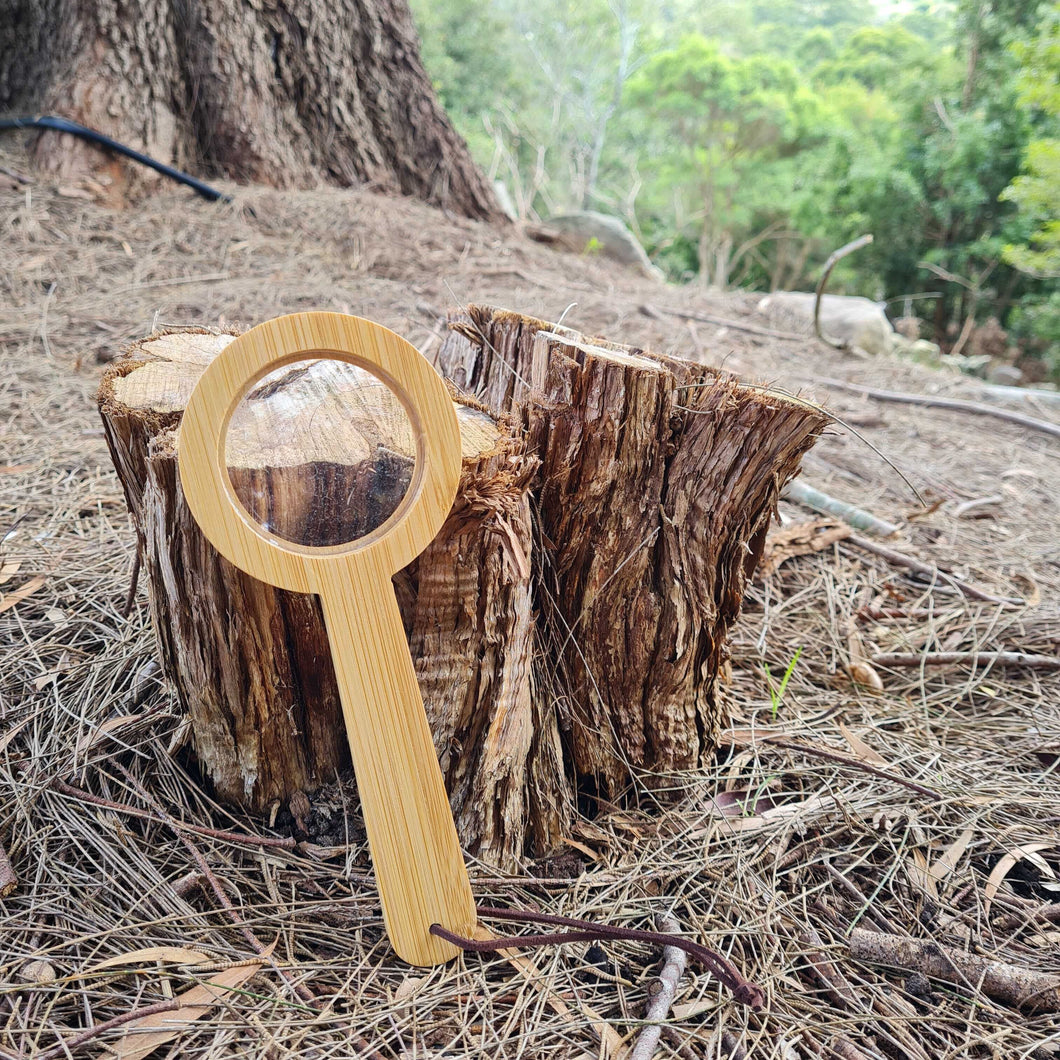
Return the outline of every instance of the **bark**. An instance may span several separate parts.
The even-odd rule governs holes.
[[[437,101],[419,54],[419,44],[406,0],[270,0],[250,6],[234,0],[142,0],[135,5],[118,0],[15,0],[14,18],[0,23],[0,110],[24,113],[52,112],[84,123],[166,162],[244,181],[283,187],[369,184],[387,192],[413,195],[471,217],[500,221],[502,215],[490,189]],[[71,137],[44,132],[34,149],[40,165],[65,176],[103,167],[120,183],[150,179]]]
[[[202,369],[231,339],[220,333],[180,331],[140,342],[104,376],[99,399],[106,435],[136,529],[163,666],[189,716],[194,754],[221,799],[261,810],[302,790],[311,791],[349,767],[349,753],[323,619],[317,598],[278,590],[243,574],[215,552],[191,516],[180,489],[176,461],[181,413]],[[394,580],[464,848],[509,867],[515,850],[553,841],[560,826],[547,801],[533,793],[534,782],[545,783],[562,803],[564,790],[555,725],[535,715],[528,673],[532,647],[528,559],[530,528],[527,488],[532,464],[520,439],[492,417],[465,403],[458,411],[465,454],[458,501],[433,544]],[[270,472],[293,477],[300,469],[287,466]],[[338,539],[358,529],[350,523]],[[301,469],[311,479],[318,468]]]
[[[464,847],[486,861],[513,870],[527,853],[550,853],[568,832],[576,806],[621,798],[623,790],[702,765],[715,750],[724,712],[719,679],[726,657],[726,638],[761,550],[778,494],[827,420],[809,407],[747,387],[707,367],[580,335],[518,314],[474,306],[451,316],[451,331],[439,354],[439,369],[471,396],[459,400],[465,466],[456,505],[436,540],[395,581],[439,758]],[[261,585],[229,566],[203,539],[184,504],[176,474],[177,424],[197,375],[228,340],[224,335],[186,332],[147,339],[108,371],[99,394],[107,437],[136,525],[163,662],[191,719],[195,752],[222,798],[259,809],[321,783],[345,766],[345,742],[326,638],[317,601]],[[320,514],[299,509],[290,483],[300,475],[319,480],[321,468],[293,465],[241,469],[274,507],[282,500],[294,529]],[[361,488],[358,470],[333,453],[326,474],[349,494]],[[327,517],[336,540],[356,527],[337,509]]]
[[[535,544],[540,688],[553,688],[580,794],[613,799],[633,778],[698,767],[712,754],[724,716],[718,678],[727,657],[726,634],[739,613],[744,586],[759,559],[778,492],[823,427],[826,418],[800,404],[740,386],[735,379],[703,366],[600,340],[580,341],[568,330],[490,307],[473,306],[450,317],[450,334],[439,353],[438,368],[499,415],[510,411],[525,424],[531,450],[541,461],[532,489],[540,532]]]

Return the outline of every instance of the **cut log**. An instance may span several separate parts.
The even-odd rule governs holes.
[[[719,685],[727,641],[780,491],[827,420],[809,407],[750,387],[707,367],[598,340],[512,313],[474,306],[453,315],[438,367],[471,397],[455,396],[463,441],[463,473],[456,503],[438,538],[394,580],[461,841],[467,851],[505,870],[518,869],[527,854],[548,854],[568,834],[574,814],[674,771],[695,769],[713,753],[724,714]],[[329,781],[349,764],[329,651],[317,600],[260,584],[232,567],[204,540],[184,503],[176,471],[180,414],[202,369],[231,339],[225,333],[185,330],[144,339],[110,368],[99,391],[106,436],[133,515],[165,669],[190,717],[194,752],[220,798],[258,810]],[[323,507],[319,489],[307,495],[294,485],[341,483],[345,499],[362,489],[363,461],[347,447],[298,459],[240,460],[229,472],[241,497],[268,499],[262,517],[285,519],[294,536],[314,521],[314,537],[340,541],[357,532],[346,507]]]

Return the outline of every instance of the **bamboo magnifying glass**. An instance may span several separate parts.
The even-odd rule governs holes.
[[[475,905],[417,682],[391,577],[419,554],[437,533],[453,502],[460,473],[460,437],[452,401],[440,377],[412,345],[384,327],[356,317],[320,312],[295,314],[268,321],[236,339],[206,368],[188,402],[180,431],[179,468],[183,493],[202,531],[222,555],[247,574],[281,589],[320,596],[387,931],[397,954],[412,965],[428,966],[449,960],[460,951],[428,932],[434,922],[458,934],[471,935],[476,923]],[[251,514],[232,483],[226,439],[237,407],[266,376],[301,361],[310,369],[353,366],[399,403],[408,421],[411,475],[400,499],[381,523],[351,541],[321,545],[293,541]]]

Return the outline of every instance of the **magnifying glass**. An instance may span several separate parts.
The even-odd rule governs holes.
[[[460,473],[460,436],[452,401],[441,378],[413,346],[388,329],[361,318],[318,311],[281,317],[257,326],[228,345],[203,373],[189,400],[180,428],[179,473],[188,506],[207,538],[232,564],[259,580],[288,591],[317,594],[321,601],[386,928],[396,953],[411,965],[428,966],[445,962],[460,952],[428,931],[433,922],[467,937],[477,924],[475,907],[391,579],[424,549],[439,530],[454,500]],[[229,469],[266,406],[300,410],[288,428],[256,431],[277,465],[309,464],[318,470],[310,494],[352,460],[361,478],[343,484],[374,508],[380,524],[348,519],[340,497],[316,523],[332,527],[324,536],[270,520],[269,503],[243,481],[238,491]],[[368,426],[354,427],[337,403],[343,372],[358,376],[344,391],[354,394]],[[321,429],[338,429],[337,440],[322,448]],[[379,423],[398,425],[389,438],[377,437]],[[319,399],[319,408],[304,408],[306,392]],[[367,472],[376,476],[366,487],[361,480]],[[343,460],[330,459],[338,446]]]

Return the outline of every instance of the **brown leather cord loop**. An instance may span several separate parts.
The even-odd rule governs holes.
[[[481,917],[564,927],[571,930],[555,933],[481,939],[469,939],[455,934],[437,924],[430,926],[430,933],[464,950],[475,952],[491,952],[508,948],[536,947],[575,942],[614,940],[640,941],[659,946],[672,946],[683,950],[731,992],[734,999],[759,1012],[765,1005],[765,995],[762,988],[746,979],[728,959],[702,945],[672,934],[613,926],[533,911],[515,910],[479,906],[478,913]]]

